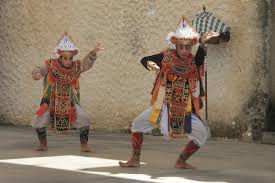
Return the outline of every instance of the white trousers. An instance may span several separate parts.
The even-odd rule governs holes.
[[[207,131],[202,121],[194,114],[192,114],[191,117],[191,126],[192,130],[190,134],[187,134],[188,138],[198,145],[200,146],[204,145],[206,141],[209,136]],[[149,120],[151,113],[152,109],[151,105],[149,108],[144,111],[139,115],[134,120],[132,124],[132,132],[140,132],[144,133],[151,132],[154,127],[150,121]],[[168,109],[166,105],[164,105],[161,113],[160,120],[160,128],[161,132],[164,136],[165,139],[169,139],[168,117]]]
[[[86,126],[90,126],[90,119],[88,113],[81,108],[78,104],[75,105],[76,111],[76,121],[73,123],[71,123],[72,126],[78,129]],[[41,128],[49,126],[50,122],[50,114],[49,109],[41,116],[40,117],[36,116],[34,118],[31,122],[32,127],[35,128]]]

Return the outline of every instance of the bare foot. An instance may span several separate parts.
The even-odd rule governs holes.
[[[181,162],[177,161],[175,165],[175,168],[186,169],[195,169],[195,167],[194,167],[189,164],[185,162]]]
[[[87,144],[81,144],[81,152],[95,152],[95,150],[90,148]]]
[[[130,160],[124,163],[124,162],[119,161],[119,165],[122,167],[140,167],[140,161],[134,158],[131,158]]]
[[[36,149],[35,147],[34,151],[47,151],[47,145],[43,144],[40,144]]]

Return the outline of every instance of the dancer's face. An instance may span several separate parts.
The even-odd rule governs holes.
[[[63,51],[62,53],[61,51],[60,58],[60,59],[62,63],[65,67],[71,67],[73,62],[73,56],[74,56],[73,52],[69,51]]]
[[[192,46],[190,45],[176,45],[176,50],[179,57],[183,59],[187,58],[189,56],[191,52]]]

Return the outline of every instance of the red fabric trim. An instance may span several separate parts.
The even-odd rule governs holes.
[[[191,141],[185,146],[185,150],[184,148],[183,152],[186,158],[187,159],[197,151],[200,147],[192,141]]]
[[[39,109],[36,113],[36,115],[39,117],[43,115],[47,110],[49,108],[48,104],[44,103],[42,106],[41,105]]]
[[[132,143],[133,153],[137,155],[139,155],[140,154],[143,141],[143,134],[140,132],[136,132],[132,133]]]
[[[72,106],[71,105],[70,112],[70,122],[75,123],[76,121],[76,111],[74,107]]]

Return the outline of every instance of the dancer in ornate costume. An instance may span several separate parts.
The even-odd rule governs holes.
[[[39,110],[36,113],[36,115],[31,124],[36,130],[40,144],[36,149],[38,151],[47,151],[47,143],[46,128],[49,124],[52,129],[59,131],[67,131],[73,127],[79,129],[80,134],[81,152],[90,152],[91,150],[88,145],[88,140],[90,124],[90,120],[86,111],[84,111],[80,105],[79,78],[82,73],[92,68],[97,57],[97,52],[104,49],[99,41],[96,46],[82,59],[78,60],[79,53],[78,49],[73,41],[66,32],[58,42],[56,48],[54,48],[54,52],[57,58],[46,60],[43,65],[35,68],[32,73],[33,80],[39,80],[44,78],[44,87],[43,96],[41,101]]]
[[[218,33],[211,32],[207,33],[200,38],[198,33],[188,24],[184,16],[175,32],[170,32],[167,38],[170,48],[158,54],[142,58],[140,63],[147,69],[158,73],[152,92],[152,97],[150,107],[140,114],[132,123],[132,147],[133,151],[132,156],[128,162],[119,162],[121,167],[139,167],[141,150],[143,139],[143,134],[151,131],[154,127],[159,126],[163,135],[166,139],[181,138],[186,134],[190,140],[180,154],[174,167],[187,169],[194,168],[186,162],[188,158],[198,150],[206,141],[208,137],[207,131],[200,117],[199,112],[202,107],[202,100],[204,93],[202,82],[204,74],[205,42],[213,37],[218,36]],[[191,51],[197,51],[195,55]]]

